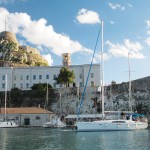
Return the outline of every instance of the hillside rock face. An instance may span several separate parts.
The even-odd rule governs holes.
[[[132,81],[131,96],[131,103],[129,100],[129,87],[129,83],[114,84],[106,87],[104,89],[104,99],[105,111],[127,111],[131,110],[134,111],[138,111],[139,113],[143,113],[150,117],[150,77],[145,77],[147,78],[144,78]],[[82,96],[83,88],[78,89],[76,88],[58,89],[54,91],[59,94],[58,95],[54,102],[50,109],[56,113],[59,113],[67,115],[68,114],[76,114],[79,110],[80,105],[81,107],[79,112],[85,114],[88,113],[92,114],[96,113],[100,113],[97,111],[99,104],[100,106],[101,102],[99,102],[101,98],[100,94],[97,89],[99,88],[97,87],[87,87],[86,91],[81,104],[80,101]]]
[[[12,33],[7,31],[5,31],[0,33],[0,66],[34,66],[48,66],[48,62],[42,57],[37,49],[29,46],[20,46],[19,43],[16,38],[15,34]]]

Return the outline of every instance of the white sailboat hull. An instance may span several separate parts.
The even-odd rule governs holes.
[[[66,124],[62,122],[61,122],[60,118],[54,117],[56,118],[54,118],[50,121],[46,122],[42,125],[44,128],[48,128],[52,127],[61,128],[66,127]]]
[[[77,131],[83,131],[81,132],[86,131],[122,131],[120,130],[125,131],[129,130],[146,129],[148,127],[148,123],[146,122],[140,122],[128,120],[99,120],[101,121],[85,122],[77,122],[76,125]]]
[[[15,122],[11,121],[3,121],[5,122],[0,122],[0,128],[11,128],[18,127],[18,126]]]
[[[51,122],[47,122],[43,124],[42,127],[47,128],[52,127],[53,126]]]
[[[50,127],[55,128],[63,128],[67,126],[64,124],[52,124],[51,122],[47,122],[43,124],[42,127],[47,128],[52,128]]]

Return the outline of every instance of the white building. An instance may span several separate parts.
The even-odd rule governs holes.
[[[22,107],[18,108],[18,107],[16,108],[7,108],[6,113],[7,111],[6,119],[9,120],[13,120],[20,126],[42,126],[43,123],[51,120],[57,115],[47,110],[43,109],[39,107]],[[2,108],[0,110],[0,121],[3,121],[5,116],[5,110],[6,109]]]
[[[33,85],[39,83],[49,83],[53,88],[57,88],[64,87],[61,85],[57,85],[55,80],[53,79],[60,73],[60,69],[64,66],[49,66],[47,67],[4,67],[0,67],[0,91],[5,91],[6,79],[6,74],[7,76],[7,90],[10,91],[11,89],[16,87],[22,90],[30,90]],[[75,77],[75,81],[74,83],[70,85],[70,87],[77,86],[83,87],[86,83],[87,78],[90,66],[90,64],[85,64],[87,65],[73,65],[69,66],[69,69],[74,71]],[[87,86],[100,86],[100,64],[93,64],[91,70],[87,84]]]

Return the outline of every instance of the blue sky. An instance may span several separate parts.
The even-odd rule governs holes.
[[[140,1],[142,0],[0,0],[0,32],[5,30],[5,19],[6,21],[6,28],[7,30],[15,33],[19,41],[20,45],[29,45],[38,49],[43,56],[47,59],[50,65],[62,65],[62,53],[71,52],[71,61],[72,65],[90,64],[98,33],[101,26],[101,19],[104,23],[104,82],[108,84],[113,80],[117,82],[123,82],[128,81],[128,52],[130,57],[131,78],[132,80],[149,76],[150,52],[150,0]],[[99,42],[96,50],[96,54],[94,59],[94,63],[100,63],[101,38],[99,38]]]

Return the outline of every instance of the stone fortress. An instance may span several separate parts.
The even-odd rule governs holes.
[[[15,67],[20,66],[48,66],[48,62],[41,56],[39,50],[35,48],[28,46],[21,46],[18,41],[14,33],[6,31],[4,31],[0,33],[0,66],[6,67],[11,66]]]

